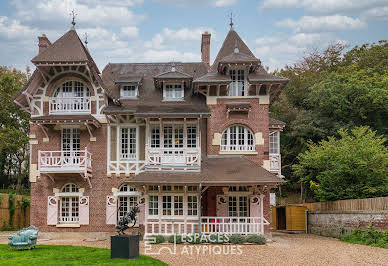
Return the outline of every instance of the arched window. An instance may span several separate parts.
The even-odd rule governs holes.
[[[79,223],[79,196],[78,194],[79,190],[78,186],[72,183],[71,183],[64,185],[61,191],[62,193],[66,193],[66,194],[60,197],[60,206],[59,223],[66,223],[64,224],[73,223]]]
[[[59,113],[63,114],[80,113],[90,113],[91,109],[90,92],[89,88],[79,81],[71,80],[63,83],[57,88],[53,96],[49,101],[49,114]]]
[[[139,202],[141,193],[136,190],[136,188],[124,183],[120,188],[118,194],[118,219],[119,219],[124,216],[124,214],[131,210]]]
[[[255,151],[254,139],[252,133],[247,127],[239,125],[234,125],[225,130],[225,131],[222,136],[221,149],[221,151]]]
[[[79,81],[71,80],[73,81],[67,81],[61,84],[56,90],[54,94],[54,97],[67,98],[86,97],[90,97],[90,93],[89,88]]]

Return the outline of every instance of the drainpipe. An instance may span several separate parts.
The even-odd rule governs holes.
[[[201,204],[202,188],[202,183],[200,183],[199,186],[199,206],[198,210],[199,218],[199,234],[203,233],[202,232],[201,225],[201,206],[202,208]]]

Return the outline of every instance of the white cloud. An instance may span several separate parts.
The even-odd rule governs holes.
[[[15,41],[16,40],[24,40],[27,38],[32,38],[37,36],[38,31],[27,26],[21,24],[21,22],[17,20],[8,18],[9,17],[4,16],[0,16],[0,39],[7,40]]]
[[[182,7],[205,6],[213,6],[220,7],[231,6],[237,3],[237,0],[214,0],[216,1],[210,0],[161,0],[153,0],[156,2],[160,4],[171,5]]]
[[[329,32],[349,30],[363,29],[367,26],[366,22],[362,21],[361,19],[355,18],[339,15],[334,15],[332,16],[303,16],[298,20],[286,19],[282,21],[275,23],[278,26],[289,28],[293,29],[296,32]]]
[[[339,13],[350,12],[367,8],[379,6],[386,6],[388,1],[384,0],[336,0],[264,0],[259,6],[260,8],[265,9],[273,9],[296,8],[303,8],[310,12],[321,13]]]
[[[145,1],[142,0],[79,0],[80,3],[88,5],[98,5],[113,6],[130,7],[140,5]]]
[[[367,10],[363,15],[377,19],[377,20],[388,21],[388,5],[384,7],[378,7]]]
[[[88,5],[76,0],[46,0],[38,2],[30,0],[25,1],[19,0],[14,0],[13,3],[16,9],[16,17],[24,20],[22,21],[45,27],[50,26],[47,22],[51,22],[53,26],[64,23],[68,23],[70,26],[70,13],[73,9],[77,14],[76,21],[77,25],[88,26],[111,26],[134,25],[138,24],[145,18],[144,15],[139,15],[130,10],[126,7],[116,5],[116,6],[98,4],[96,5]],[[102,0],[101,3],[105,3]]]
[[[290,64],[294,63],[302,56],[311,49],[316,48],[320,49],[325,48],[330,44],[338,42],[345,42],[340,40],[330,33],[297,33],[289,37],[285,36],[265,37],[256,39],[253,51],[256,57],[260,58],[264,66],[269,66],[271,70],[283,68],[285,64]]]
[[[120,31],[120,36],[123,38],[135,38],[137,37],[139,33],[139,29],[135,26],[130,26],[126,27],[122,27]]]

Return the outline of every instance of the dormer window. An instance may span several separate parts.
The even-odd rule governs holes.
[[[231,69],[229,72],[232,82],[230,85],[229,96],[247,96],[247,93],[245,83],[245,79],[244,70],[242,69]]]
[[[136,98],[138,95],[138,87],[134,85],[123,85],[121,89],[121,97],[126,98]]]
[[[183,100],[184,96],[184,91],[182,85],[183,84],[166,84],[164,89],[163,96],[164,100]]]

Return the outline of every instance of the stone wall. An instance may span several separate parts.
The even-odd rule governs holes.
[[[388,228],[388,213],[380,213],[377,212],[373,213],[309,213],[308,218],[308,229],[309,233],[326,236],[335,237],[340,237],[344,233],[350,232],[359,226],[364,230],[371,222],[374,229],[384,230]]]

